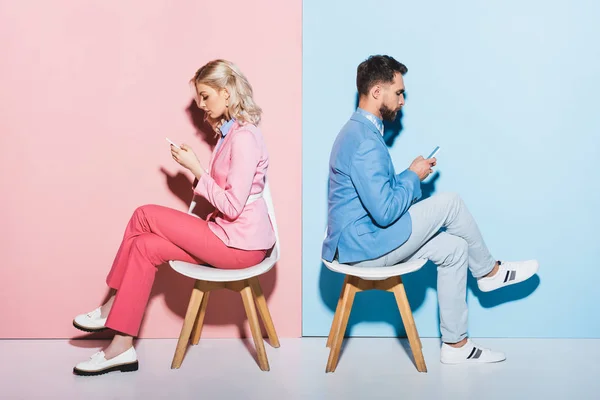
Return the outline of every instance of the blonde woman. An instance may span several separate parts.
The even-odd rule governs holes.
[[[252,88],[247,79],[234,64],[224,60],[215,60],[200,68],[190,82],[194,88],[198,107],[206,112],[206,117],[220,137],[206,171],[191,148],[183,143],[180,150],[171,144],[171,154],[175,161],[192,172],[196,178],[194,189],[195,194],[206,198],[216,210],[205,220],[173,209],[155,205],[147,205],[136,209],[128,224],[120,247],[106,281],[108,286],[116,292],[107,303],[91,312],[77,316],[73,322],[74,326],[86,332],[96,332],[109,328],[117,333],[109,346],[74,368],[74,373],[80,375],[98,375],[113,371],[134,371],[138,369],[138,361],[132,340],[138,333],[154,280],[157,266],[171,260],[180,260],[195,263],[207,263],[217,268],[232,269],[246,268],[261,262],[275,242],[275,235],[269,219],[266,204],[261,196],[264,186],[269,161],[262,135],[258,127],[262,111],[254,102]]]

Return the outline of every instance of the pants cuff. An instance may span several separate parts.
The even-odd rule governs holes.
[[[466,332],[465,334],[458,336],[442,336],[442,342],[452,344],[457,343],[461,341],[467,337],[467,336]]]
[[[106,327],[116,332],[135,337],[139,334],[139,329],[133,329],[130,327],[121,326],[118,324],[113,323],[115,322],[110,321],[110,315],[109,318],[105,324]]]
[[[105,281],[107,285],[110,289],[118,290],[119,289],[118,285],[115,284],[114,279],[111,279],[107,277],[106,281]]]
[[[495,266],[497,261],[495,260],[493,260],[491,266],[482,273],[475,275],[474,273],[473,275],[476,279],[480,278],[488,274],[493,270]]]

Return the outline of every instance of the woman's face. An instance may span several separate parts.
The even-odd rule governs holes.
[[[227,118],[226,112],[227,110],[227,103],[229,96],[229,92],[225,89],[216,90],[212,87],[204,84],[199,84],[196,86],[197,96],[196,101],[199,108],[205,111],[209,118],[216,120],[220,119],[223,117]]]

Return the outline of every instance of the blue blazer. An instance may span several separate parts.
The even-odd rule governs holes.
[[[408,169],[396,175],[390,154],[382,136],[374,125],[360,113],[355,113],[337,136],[331,154],[329,166],[328,215],[327,235],[322,246],[322,258],[331,262],[338,252],[338,261],[342,263],[357,262],[380,257],[404,244],[412,233],[412,222],[407,209],[421,197],[420,181],[417,174]]]

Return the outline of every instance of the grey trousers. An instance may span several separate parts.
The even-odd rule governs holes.
[[[496,262],[487,248],[476,222],[459,196],[452,193],[441,193],[415,204],[409,210],[412,221],[412,233],[409,239],[401,246],[380,258],[354,263],[355,266],[368,267],[390,266],[404,261],[427,258],[438,266],[437,290],[440,313],[440,327],[443,341],[447,343],[457,343],[467,336],[467,313],[466,292],[467,272],[468,268],[476,279],[491,272]]]

